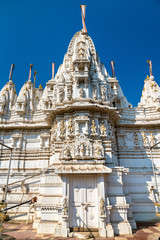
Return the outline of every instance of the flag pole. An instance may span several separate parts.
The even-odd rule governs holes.
[[[28,81],[31,81],[31,73],[33,65],[34,64],[30,64],[29,77]]]
[[[11,66],[9,77],[9,82],[12,82],[12,78],[13,72],[15,65],[13,63]]]
[[[112,78],[116,77],[115,76],[115,69],[114,65],[115,61],[111,61],[111,66],[112,74]]]
[[[83,30],[86,34],[87,32],[87,31],[85,23],[85,17],[86,5],[80,5],[81,9],[82,20]]]
[[[52,79],[54,79],[54,75],[55,67],[55,63],[52,63]]]
[[[34,71],[34,89],[36,86],[36,77],[37,71]]]
[[[152,65],[152,61],[151,60],[147,60],[147,62],[149,65],[150,77],[153,77]]]

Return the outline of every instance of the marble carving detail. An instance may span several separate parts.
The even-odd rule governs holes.
[[[106,205],[105,207],[105,201],[103,197],[101,197],[99,202],[100,216],[106,215],[105,214],[106,211],[105,210]]]
[[[69,208],[68,203],[68,199],[66,196],[63,200],[62,209],[62,214],[65,216],[69,215],[68,214],[68,206]]]
[[[100,127],[100,135],[106,137],[107,132],[106,134],[106,128],[105,123],[106,122],[102,121]]]
[[[96,136],[97,134],[97,129],[95,121],[96,120],[92,120],[91,129],[91,136]]]

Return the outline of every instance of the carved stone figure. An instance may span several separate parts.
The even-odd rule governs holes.
[[[55,87],[54,92],[54,101],[57,101],[57,89]]]
[[[103,101],[107,100],[106,99],[106,91],[104,86],[101,86],[101,96]]]
[[[100,207],[100,213],[101,217],[103,215],[105,215],[105,201],[103,197],[101,197],[100,200],[99,209]]]
[[[72,118],[71,118],[68,123],[68,129],[69,135],[73,135],[74,131],[73,121]]]
[[[53,139],[55,139],[57,135],[57,122],[55,120],[53,127],[52,125],[51,131],[52,135],[51,135]]]
[[[152,132],[151,131],[150,140],[150,146],[156,145],[155,144],[155,139]]]
[[[104,157],[104,149],[102,145],[102,141],[101,140],[97,140],[94,144],[94,149],[93,147],[94,153],[94,157],[99,158]]]
[[[87,158],[92,158],[92,145],[90,141],[87,137],[82,134],[82,135],[79,136],[74,145],[75,149],[75,156],[80,157],[87,156]]]
[[[106,127],[104,122],[103,120],[100,126],[100,135],[102,136],[106,136]]]
[[[67,87],[67,100],[71,100],[72,98],[72,87],[73,86],[69,85]]]
[[[66,196],[63,200],[62,211],[63,216],[64,215],[68,215],[68,199]]]
[[[138,135],[137,133],[134,133],[134,144],[135,146],[139,146],[139,142]]]
[[[96,149],[96,154],[97,156],[101,156],[101,150],[99,146],[97,146]]]
[[[68,146],[65,150],[64,155],[66,157],[70,157],[71,156],[70,149]]]
[[[111,124],[112,123],[108,123],[108,133],[109,139],[110,139],[114,137],[113,128]]]
[[[80,98],[84,98],[84,92],[83,88],[80,88],[79,91],[79,96]]]
[[[60,134],[61,138],[63,136],[65,136],[66,128],[65,127],[64,120],[61,120],[60,125]]]
[[[97,98],[97,88],[94,84],[93,86],[93,99],[96,100]]]
[[[88,156],[90,154],[90,150],[88,145],[86,145],[86,155]]]
[[[64,88],[63,87],[59,87],[58,91],[59,89],[59,101],[62,102],[64,97]]]
[[[85,148],[84,150],[85,147],[83,143],[80,145],[80,155],[83,156],[84,156],[84,154]]]
[[[146,146],[148,145],[146,134],[143,132],[142,131],[142,135],[143,145]]]
[[[96,125],[94,120],[92,120],[91,131],[91,135],[97,135],[97,130]]]

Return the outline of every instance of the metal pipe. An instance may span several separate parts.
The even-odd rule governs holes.
[[[1,145],[7,148],[11,151],[10,154],[10,159],[9,164],[7,177],[7,181],[5,189],[4,197],[3,204],[5,205],[7,194],[8,187],[9,177],[11,165],[12,157],[12,151],[13,149],[12,148],[8,146],[3,143],[0,142],[0,146]],[[3,225],[3,217],[1,220],[0,227],[0,231],[1,229],[0,234],[0,238],[1,240],[2,229],[3,227],[2,223]],[[2,211],[2,215],[6,214],[4,212],[4,208]]]
[[[7,192],[8,188],[9,176],[11,167],[12,155],[12,149],[9,150],[11,150],[10,155],[9,165],[7,177],[7,182],[5,187],[4,200],[4,204],[6,202]]]
[[[3,143],[0,142],[0,146],[1,145],[11,150],[12,150],[14,149],[8,146]]]
[[[7,208],[6,207],[4,211],[5,211],[5,212],[10,209],[23,205],[27,203],[33,203],[37,202],[37,197],[33,197],[33,198],[22,203],[14,205],[14,206]],[[0,212],[4,212],[3,211],[0,211]]]
[[[153,172],[155,183],[156,190],[158,198],[159,203],[160,201],[160,197],[159,193],[157,180],[155,170],[155,166],[152,152],[152,149],[160,143],[160,141],[158,142],[152,146],[150,147],[150,151],[152,166]]]
[[[25,181],[31,178],[38,176],[38,175],[42,174],[43,170],[41,172],[36,174],[32,176],[27,177],[21,180],[16,181],[8,184],[8,186],[10,186],[20,182]]]
[[[155,170],[154,162],[153,158],[152,149],[154,147],[150,148],[151,159],[153,172],[155,182],[156,190],[158,197],[159,202],[160,202],[160,198],[158,188],[157,180]]]
[[[159,142],[150,147],[150,149],[154,148],[156,146],[160,143],[160,140]]]
[[[27,203],[31,202],[31,200],[28,200],[28,201],[18,204],[8,208],[5,208],[4,212],[6,213],[7,210],[20,206]],[[2,212],[1,210],[0,212]]]

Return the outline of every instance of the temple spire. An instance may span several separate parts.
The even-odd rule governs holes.
[[[85,13],[86,5],[80,5],[81,9],[82,20],[83,30],[83,31],[87,33],[87,31],[85,23]]]
[[[116,62],[112,61],[111,62],[111,66],[112,74],[112,78],[116,77],[115,76],[115,72],[114,63]]]
[[[12,78],[13,72],[15,65],[13,63],[11,66],[9,77],[9,82],[12,82]]]
[[[31,73],[33,65],[34,64],[30,64],[29,77],[28,81],[31,81]]]
[[[54,79],[54,73],[55,67],[55,63],[52,63],[52,79]]]
[[[152,65],[152,61],[151,60],[147,60],[147,62],[149,65],[150,77],[153,77]]]

